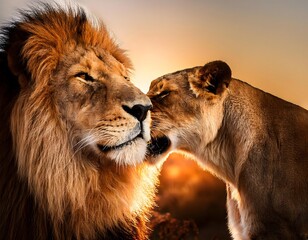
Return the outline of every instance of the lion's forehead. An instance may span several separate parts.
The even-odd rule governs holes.
[[[107,52],[103,50],[91,49],[77,48],[75,51],[67,56],[64,56],[62,60],[62,64],[68,68],[67,74],[72,76],[79,72],[85,71],[89,73],[96,74],[92,77],[105,77],[109,75],[114,75],[116,74],[121,76],[125,76],[129,75],[128,69],[120,62]]]

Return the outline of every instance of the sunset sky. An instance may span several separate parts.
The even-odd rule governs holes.
[[[103,19],[121,46],[126,49],[134,64],[135,69],[132,79],[135,84],[145,92],[147,92],[150,82],[161,75],[186,68],[204,64],[209,61],[220,59],[226,61],[233,71],[233,77],[238,78],[266,91],[302,106],[308,108],[308,12],[308,0],[244,0],[215,0],[211,1],[203,0],[188,1],[184,0],[158,0],[154,1],[134,0],[114,0],[110,1],[84,0],[78,0],[78,2],[97,16]],[[0,0],[0,18],[2,22],[12,16],[17,8],[23,7],[32,2],[28,0]]]

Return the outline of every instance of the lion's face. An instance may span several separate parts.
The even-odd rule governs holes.
[[[78,46],[74,51],[60,59],[58,70],[54,73],[50,82],[52,89],[52,97],[60,115],[59,117],[67,123],[67,127],[73,140],[72,145],[74,153],[81,152],[87,155],[94,156],[94,159],[101,159],[106,161],[106,157],[114,161],[119,164],[136,164],[141,162],[145,155],[147,142],[150,138],[149,128],[150,118],[148,111],[151,106],[150,99],[131,83],[129,79],[129,74],[125,66],[105,51],[96,48],[86,49]]]
[[[110,160],[123,165],[136,165],[142,161],[146,152],[146,144],[149,139],[149,125],[150,117],[148,111],[151,106],[150,99],[129,81],[130,60],[110,37],[104,25],[93,26],[81,12],[77,16],[75,12],[56,11],[52,10],[47,13],[42,12],[37,19],[28,19],[22,24],[17,23],[15,29],[16,33],[12,34],[10,42],[7,47],[9,69],[18,79],[21,89],[23,99],[18,101],[23,101],[28,105],[29,113],[24,112],[19,114],[33,118],[37,118],[38,123],[42,122],[39,118],[49,115],[50,119],[57,119],[59,125],[57,129],[62,131],[70,142],[70,146],[73,158],[81,153],[86,159],[101,163],[106,163]],[[45,18],[49,20],[41,23],[40,18]],[[44,104],[51,108],[45,109],[41,108]],[[16,109],[24,103],[16,104]],[[24,60],[19,60],[21,55]],[[18,38],[26,38],[22,41]]]
[[[173,149],[187,150],[190,146],[198,144],[201,135],[206,138],[201,141],[209,142],[213,140],[221,124],[223,116],[223,108],[222,103],[225,96],[224,91],[231,77],[231,72],[228,66],[221,62],[217,61],[207,64],[202,67],[196,67],[165,75],[153,81],[152,82],[148,94],[153,104],[152,115],[152,142],[149,146],[149,150],[152,156],[152,161],[157,156],[168,152]]]

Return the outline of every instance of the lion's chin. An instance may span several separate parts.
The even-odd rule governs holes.
[[[129,144],[124,145],[119,148],[110,149],[106,153],[108,157],[109,158],[114,161],[119,165],[122,165],[135,166],[143,162],[144,159],[146,154],[147,148],[147,143],[144,139],[140,138],[136,138],[133,142],[132,140]]]

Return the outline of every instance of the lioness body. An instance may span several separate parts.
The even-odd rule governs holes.
[[[129,80],[130,61],[110,36],[102,23],[93,24],[82,9],[78,7],[68,7],[64,9],[59,6],[45,4],[23,14],[19,19],[2,29],[0,60],[0,119],[2,126],[0,130],[0,240],[21,239],[146,239],[148,230],[146,223],[153,201],[158,169],[143,162],[146,151],[147,142],[150,138],[149,119],[148,109],[151,105],[149,98],[133,85]]]
[[[166,75],[152,82],[150,90],[148,94],[153,102],[153,135],[159,138],[163,133],[171,139],[171,149],[177,149],[193,155],[204,166],[227,183],[227,202],[229,229],[234,239],[305,239],[308,235],[308,111],[302,108],[264,92],[236,79],[231,79],[231,71],[225,63],[217,61],[202,66]]]

